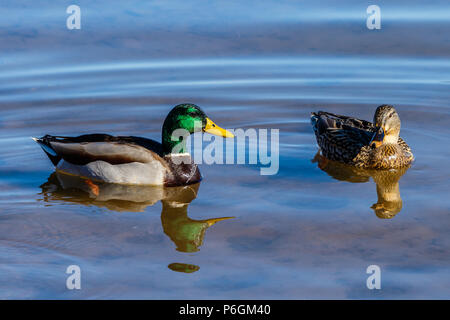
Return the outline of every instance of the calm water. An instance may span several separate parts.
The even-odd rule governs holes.
[[[450,134],[450,6],[448,1],[409,1],[407,8],[398,1],[378,1],[382,11],[382,30],[368,31],[365,20],[368,3],[325,1],[315,5],[297,1],[155,1],[143,2],[78,1],[82,11],[82,30],[66,30],[66,8],[72,1],[6,1],[0,12],[0,298],[184,298],[195,299],[220,298],[355,298],[450,298],[450,240],[448,142]],[[66,135],[99,132],[121,135],[140,135],[160,140],[161,124],[171,107],[184,101],[199,104],[217,124],[227,128],[280,128],[280,172],[275,176],[261,176],[256,165],[201,165],[204,180],[198,185],[174,189],[105,186],[97,199],[74,181],[59,181],[47,157],[29,137],[47,134]],[[410,144],[417,159],[409,171],[388,177],[375,173],[356,173],[316,158],[317,147],[309,121],[309,112],[321,109],[371,120],[375,108],[384,102],[395,105],[402,120],[402,137]],[[382,290],[366,289],[366,268],[373,263],[382,269]],[[82,272],[82,290],[66,290],[67,265],[79,265]]]

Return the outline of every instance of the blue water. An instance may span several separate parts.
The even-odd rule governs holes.
[[[66,9],[73,1],[4,1],[0,14],[0,298],[82,299],[87,298],[267,299],[350,298],[399,299],[450,298],[449,275],[450,218],[448,152],[450,109],[450,3],[446,1],[376,1],[381,9],[381,30],[366,29],[367,2],[355,1],[147,1],[76,1],[82,11],[80,31],[66,29]],[[276,176],[262,176],[256,165],[201,165],[203,180],[184,217],[170,201],[165,202],[162,190],[146,191],[142,199],[140,190],[121,190],[121,199],[94,199],[85,192],[58,189],[50,162],[30,137],[47,134],[70,135],[99,132],[121,135],[138,135],[160,140],[161,125],[170,109],[180,102],[196,102],[218,124],[226,128],[275,128],[280,130],[280,170]],[[311,111],[324,110],[370,120],[378,104],[394,104],[402,120],[401,136],[409,143],[417,159],[413,165],[398,181],[401,210],[388,217],[378,217],[371,206],[377,202],[376,176],[357,183],[335,179],[313,161],[318,149],[308,118]],[[82,268],[82,290],[66,289],[66,267],[75,264]],[[366,268],[374,263],[382,269],[382,290],[368,290]],[[205,220],[220,217],[234,217],[205,228]],[[182,228],[192,228],[196,241],[183,239]]]

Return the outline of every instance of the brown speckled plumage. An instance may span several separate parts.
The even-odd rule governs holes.
[[[337,161],[356,166],[360,168],[381,169],[401,168],[407,166],[412,162],[414,158],[410,148],[403,139],[398,136],[400,129],[400,120],[397,113],[393,107],[388,105],[382,105],[376,109],[373,123],[367,121],[354,118],[321,111],[311,113],[311,120],[318,144],[321,150],[323,156],[331,160]],[[380,147],[375,147],[371,142],[377,134],[381,127],[383,131],[384,140]]]

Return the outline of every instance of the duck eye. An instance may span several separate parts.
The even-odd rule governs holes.
[[[215,123],[214,125],[213,123],[212,127],[216,127]]]

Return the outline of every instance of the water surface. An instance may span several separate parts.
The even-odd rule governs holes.
[[[67,30],[65,25],[67,1],[30,3],[26,1],[9,1],[1,8],[0,31],[0,224],[0,298],[125,298],[230,299],[377,298],[450,298],[449,253],[450,240],[448,147],[450,115],[450,7],[447,1],[410,1],[405,9],[401,2],[381,1],[382,29],[370,32],[365,24],[367,4],[357,1],[310,3],[296,1],[208,2],[159,1],[122,3],[79,1],[82,12],[82,30]],[[171,107],[184,101],[199,104],[216,123],[226,128],[276,128],[280,130],[280,171],[275,176],[261,176],[256,165],[201,165],[204,179],[198,186],[171,190],[105,188],[98,199],[82,185],[70,190],[78,182],[57,180],[50,162],[30,137],[47,134],[70,135],[99,132],[121,135],[138,135],[160,140],[161,125]],[[412,148],[417,160],[409,170],[391,178],[371,173],[358,174],[320,161],[308,114],[320,109],[370,120],[378,104],[394,104],[402,120],[401,135]],[[382,268],[382,290],[367,290],[365,269],[373,263]],[[67,265],[79,265],[82,271],[82,290],[66,290]],[[385,194],[393,195],[393,203],[386,204]]]

